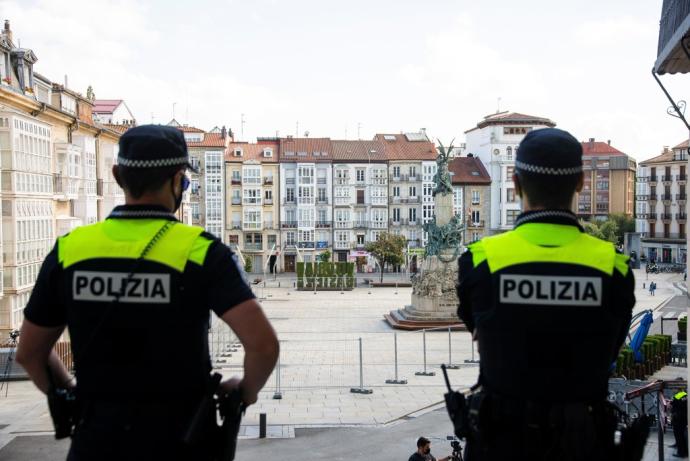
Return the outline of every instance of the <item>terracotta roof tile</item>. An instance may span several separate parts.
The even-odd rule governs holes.
[[[514,112],[505,111],[485,116],[483,120],[478,123],[477,126],[465,131],[466,133],[492,125],[520,125],[533,124],[544,125],[550,127],[555,127],[556,123],[549,119],[544,117],[535,116]]]
[[[187,133],[205,133],[205,131],[201,129],[195,127],[187,126],[181,126],[183,125],[176,127],[180,130]]]
[[[583,156],[592,155],[603,155],[614,156],[627,155],[625,154],[609,144],[605,142],[590,141],[586,141],[581,143],[583,150]]]
[[[94,104],[93,109],[93,113],[112,113],[122,102],[122,100],[96,100],[92,103]]]
[[[385,148],[386,156],[388,160],[435,160],[437,156],[436,146],[430,141],[409,141],[405,134],[376,134],[374,139],[384,144]]]
[[[448,166],[451,173],[451,180],[453,184],[480,184],[487,185],[491,183],[491,179],[481,160],[477,157],[457,157],[450,161]]]
[[[690,140],[686,140],[681,143],[673,147],[673,149],[681,149],[690,147]]]
[[[124,134],[128,129],[133,127],[134,126],[130,125],[110,124],[102,124],[101,126],[105,127],[113,131],[115,131],[121,134]]]
[[[281,162],[332,162],[333,147],[330,138],[280,138],[279,158]]]
[[[385,144],[379,141],[351,140],[332,140],[333,154],[333,161],[361,161],[365,162],[372,161],[382,162],[387,160],[385,149]]]
[[[225,140],[220,133],[205,133],[203,141],[199,142],[195,142],[187,141],[188,148],[203,147],[216,147],[225,148],[227,144],[228,138],[226,136]]]
[[[652,163],[662,163],[672,161],[674,160],[674,153],[672,149],[669,149],[656,156],[646,160],[640,162],[640,165],[646,165]]]
[[[225,162],[240,163],[250,160],[254,160],[263,163],[278,163],[279,142],[272,142],[274,143],[264,142],[255,144],[243,142],[231,142],[228,146],[225,153]],[[273,151],[273,157],[264,157],[263,154],[265,148],[271,148]],[[242,149],[242,157],[237,157],[233,154],[236,148]]]

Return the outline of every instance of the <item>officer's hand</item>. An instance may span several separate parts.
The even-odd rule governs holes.
[[[239,389],[241,394],[242,400],[246,406],[256,403],[258,396],[257,392],[252,392],[242,385],[242,380],[237,377],[233,377],[220,383],[220,386],[223,391],[227,393],[230,393],[238,389]]]

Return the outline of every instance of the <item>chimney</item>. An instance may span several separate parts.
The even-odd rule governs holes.
[[[65,74],[64,79],[64,86],[67,90],[68,86],[68,78],[67,74]]]
[[[595,138],[589,138],[589,142],[592,143],[595,141]]]
[[[227,135],[227,131],[225,125],[223,125],[221,131],[221,135],[222,139],[225,139]]]
[[[611,140],[607,140],[607,143],[610,147],[611,143]]]
[[[10,22],[9,20],[5,20],[4,27],[3,35],[5,35],[10,43],[12,40],[12,32],[10,26]]]

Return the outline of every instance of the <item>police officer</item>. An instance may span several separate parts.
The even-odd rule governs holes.
[[[211,310],[232,328],[245,348],[244,376],[223,381],[222,387],[228,391],[239,388],[245,404],[253,404],[277,361],[278,343],[273,329],[241,274],[234,255],[221,241],[201,228],[181,224],[175,216],[189,182],[184,171],[191,168],[184,136],[176,128],[150,125],[130,129],[120,138],[118,159],[112,173],[125,194],[125,205],[116,207],[104,222],[77,228],[59,239],[44,261],[24,315],[17,358],[41,392],[48,392],[51,381],[58,387],[75,387],[81,409],[68,460],[155,460],[210,459],[211,440],[192,448],[181,441],[203,396],[212,370],[207,337]],[[68,326],[76,368],[76,380],[72,378],[51,348]]]
[[[524,211],[516,218],[514,230],[473,243],[459,260],[458,313],[478,343],[481,359],[479,383],[484,397],[479,413],[478,436],[469,439],[466,452],[468,460],[542,459],[577,460],[607,459],[603,451],[612,449],[615,421],[605,405],[609,371],[625,339],[634,303],[634,281],[625,256],[617,254],[612,243],[599,240],[585,233],[570,209],[575,192],[583,189],[583,162],[581,145],[572,135],[559,129],[549,128],[530,131],[518,147],[513,181]]]
[[[687,400],[687,394],[683,389],[674,395],[671,402],[673,434],[675,439],[675,447],[678,451],[673,456],[684,458],[688,457],[688,417],[687,413],[688,409]]]

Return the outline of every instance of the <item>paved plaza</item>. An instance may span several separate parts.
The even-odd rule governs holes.
[[[468,332],[431,331],[426,333],[426,371],[436,373],[432,376],[415,375],[425,370],[424,336],[422,332],[394,332],[383,319],[384,313],[409,303],[411,288],[359,288],[349,292],[307,292],[293,290],[288,279],[282,278],[278,289],[278,281],[269,282],[266,287],[256,286],[256,291],[281,340],[280,364],[256,403],[247,412],[241,434],[244,439],[257,438],[260,413],[267,413],[268,436],[274,438],[291,438],[306,428],[313,434],[331,427],[352,427],[347,434],[357,434],[356,428],[379,428],[391,443],[402,443],[407,423],[431,411],[440,429],[446,415],[432,411],[440,406],[445,388],[439,364],[449,362],[449,343],[452,362],[460,367],[449,371],[451,381],[456,388],[467,388],[477,381],[478,365],[464,362],[472,358],[472,344]],[[27,381],[10,382],[7,397],[0,394],[0,460],[28,439],[20,439],[1,449],[17,436],[46,436],[56,451],[64,450],[65,444],[53,442],[49,435],[52,429],[44,397]],[[687,312],[687,305],[681,302],[684,295],[682,276],[677,274],[660,274],[649,277],[658,283],[656,295],[652,297],[646,289],[649,283],[643,271],[637,271],[636,310],[653,309],[656,317]],[[213,337],[214,363],[225,377],[240,373],[243,356],[241,347],[232,348],[232,338],[226,334]],[[360,337],[362,348],[362,388],[373,392],[369,394],[352,393],[351,388],[360,388]],[[396,338],[397,347],[398,379],[407,379],[407,384],[387,384],[386,380],[395,378]],[[263,447],[274,446],[257,442],[250,445],[240,444],[240,453],[247,447],[256,447],[256,454],[263,453]],[[278,390],[283,399],[272,398]],[[168,379],[174,379],[175,370],[171,370]],[[400,438],[395,436],[396,431],[402,431]],[[413,445],[406,438],[405,445]]]

